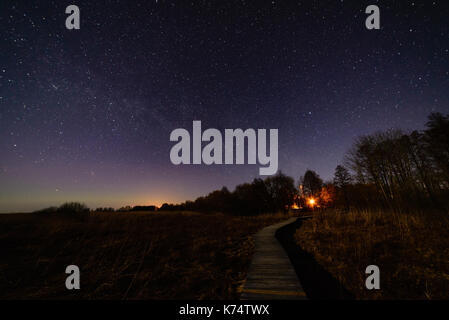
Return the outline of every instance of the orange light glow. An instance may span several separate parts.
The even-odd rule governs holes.
[[[315,204],[315,199],[313,198],[309,198],[308,202],[311,207],[312,205],[312,208]]]

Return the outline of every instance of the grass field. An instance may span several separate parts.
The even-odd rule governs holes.
[[[295,234],[296,240],[299,246],[313,255],[317,261],[321,265],[346,287],[357,299],[449,299],[449,218],[448,214],[428,213],[398,213],[378,211],[360,211],[340,212],[332,210],[315,213],[312,219],[305,221]],[[365,268],[372,263],[380,268],[380,290],[367,290],[365,286],[366,275]]]
[[[231,299],[238,298],[241,285],[246,276],[254,246],[251,235],[265,226],[287,218],[281,214],[255,217],[235,217],[218,214],[209,215],[190,213],[159,213],[94,213],[85,219],[75,219],[58,215],[22,214],[0,215],[0,299],[208,299]],[[78,265],[81,275],[81,290],[66,290],[65,285],[65,267],[72,264]]]

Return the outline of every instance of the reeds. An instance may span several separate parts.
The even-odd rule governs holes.
[[[449,241],[448,237],[449,215],[438,212],[410,212],[371,210],[352,210],[348,211],[330,210],[318,212],[298,230],[295,235],[298,244],[304,249],[312,253],[319,262],[359,299],[449,299]],[[369,290],[365,289],[366,267],[372,264],[379,266],[381,274],[381,290]]]

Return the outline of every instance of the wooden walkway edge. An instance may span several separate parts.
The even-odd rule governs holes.
[[[255,251],[242,292],[240,299],[245,300],[303,300],[307,298],[289,258],[280,243],[275,237],[275,231],[286,225],[294,222],[298,218],[291,218],[280,223],[266,227],[260,231],[254,236],[255,242]]]

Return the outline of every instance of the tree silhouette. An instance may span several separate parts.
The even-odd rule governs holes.
[[[444,116],[440,113],[432,113],[428,118],[427,126],[427,130],[424,131],[424,138],[427,144],[427,149],[429,153],[435,162],[436,165],[440,171],[442,176],[445,181],[446,185],[449,184],[449,116]]]
[[[323,181],[315,171],[311,170],[307,170],[304,175],[300,179],[300,181],[303,187],[303,191],[306,196],[311,196],[318,197],[320,192],[323,185]]]
[[[338,165],[335,169],[334,180],[333,180],[336,187],[340,188],[344,188],[350,184],[352,179],[350,174],[348,170],[343,166],[342,165]]]
[[[348,187],[351,183],[352,179],[350,174],[348,170],[343,166],[342,165],[338,165],[335,170],[334,179],[334,185],[338,188],[339,198],[342,199],[345,207],[347,210],[349,207],[348,190]]]

